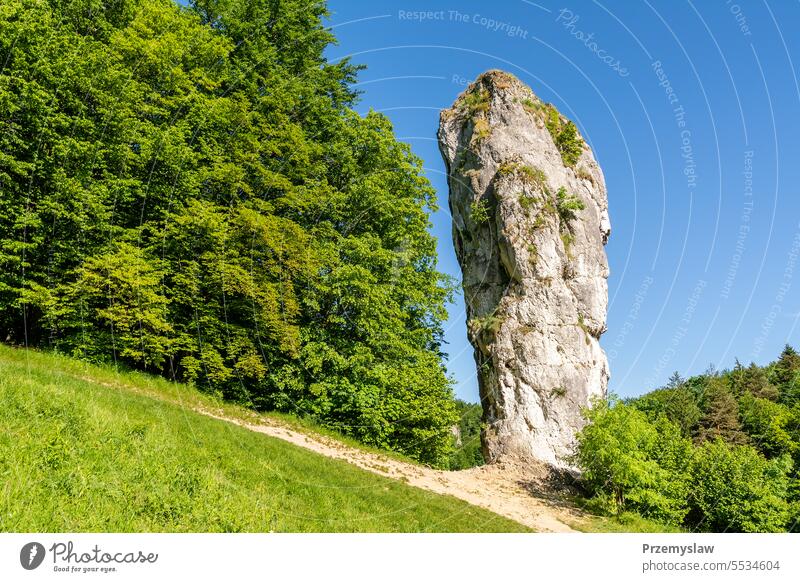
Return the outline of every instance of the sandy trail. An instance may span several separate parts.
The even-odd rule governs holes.
[[[300,432],[273,419],[260,418],[256,424],[227,416],[218,412],[195,407],[195,412],[279,439],[330,458],[340,459],[367,471],[402,481],[406,484],[439,494],[450,495],[521,523],[539,532],[575,532],[568,524],[581,520],[580,512],[557,498],[546,493],[546,487],[542,487],[541,476],[532,475],[513,466],[496,464],[459,471],[443,471],[416,465],[352,447],[331,438]]]
[[[510,464],[495,464],[458,471],[444,471],[402,461],[354,447],[320,434],[302,432],[277,419],[264,417],[251,412],[246,420],[227,415],[220,409],[211,409],[186,402],[176,403],[173,399],[128,385],[107,383],[85,376],[73,376],[80,380],[115,388],[121,388],[161,400],[178,404],[203,415],[279,439],[330,458],[343,460],[364,470],[403,482],[411,486],[439,494],[449,495],[516,521],[538,532],[577,532],[569,524],[579,523],[584,516],[581,511],[568,503],[545,484],[546,469],[527,466],[523,469]]]
[[[251,413],[247,420],[228,415],[221,409],[212,409],[196,403],[180,402],[160,394],[123,383],[104,382],[88,376],[61,371],[66,375],[86,382],[129,391],[186,407],[198,413],[282,440],[330,458],[343,460],[364,470],[403,482],[411,486],[439,494],[449,495],[516,521],[538,532],[575,532],[569,524],[580,523],[585,516],[545,484],[546,471],[528,466],[523,469],[510,464],[495,464],[459,471],[442,471],[398,460],[384,455],[363,450],[319,434],[302,432],[279,420]]]

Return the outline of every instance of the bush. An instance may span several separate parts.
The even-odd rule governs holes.
[[[582,152],[582,141],[577,132],[577,128],[573,122],[568,121],[558,135],[556,139],[556,145],[561,153],[562,159],[567,166],[574,167],[579,159]]]
[[[577,212],[585,209],[585,205],[581,199],[574,195],[568,193],[564,187],[562,187],[557,191],[556,198],[556,206],[559,217],[563,223],[568,223],[577,218]]]
[[[720,438],[705,443],[698,449],[691,467],[692,493],[690,497],[691,509],[691,522],[699,530],[719,532],[733,531],[740,532],[783,532],[789,517],[789,507],[786,499],[789,473],[792,465],[788,456],[768,461],[750,446],[729,445]]]
[[[612,509],[618,514],[627,509],[632,509],[646,517],[673,524],[680,524],[687,511],[685,502],[688,491],[688,470],[692,449],[690,441],[682,437],[677,427],[662,417],[656,423],[649,423],[645,414],[633,407],[612,399],[611,402],[598,401],[585,415],[589,423],[577,436],[578,444],[575,461],[582,471],[582,482],[589,492],[606,498]]]
[[[470,205],[470,216],[475,223],[475,224],[480,225],[487,223],[489,220],[489,215],[488,206],[485,200],[481,199],[475,199]]]
[[[583,148],[583,144],[582,140],[578,134],[577,128],[573,122],[569,121],[564,122],[555,107],[551,104],[546,104],[543,109],[543,113],[545,125],[561,155],[563,163],[570,167],[574,167],[580,157]]]

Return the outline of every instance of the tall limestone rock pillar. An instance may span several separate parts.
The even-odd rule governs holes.
[[[497,70],[482,74],[441,116],[438,138],[448,171],[454,243],[462,271],[470,340],[474,348],[486,426],[483,436],[484,453],[489,463],[501,459],[537,460],[559,467],[567,467],[576,432],[583,426],[581,410],[593,396],[605,396],[609,377],[607,360],[598,340],[606,328],[608,266],[604,246],[610,233],[606,190],[601,170],[573,124],[535,96],[531,90],[512,75]]]

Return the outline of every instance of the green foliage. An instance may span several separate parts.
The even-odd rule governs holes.
[[[696,432],[701,415],[701,410],[694,395],[685,387],[681,385],[675,387],[658,389],[631,401],[631,405],[645,413],[651,421],[655,421],[661,414],[680,428],[681,434],[685,437],[690,437]]]
[[[754,445],[768,458],[795,453],[800,447],[800,442],[793,440],[793,436],[790,432],[793,419],[792,413],[788,407],[766,399],[756,397],[747,391],[739,401],[740,416],[743,429],[750,437]]]
[[[521,163],[506,161],[501,164],[498,169],[498,174],[502,176],[507,176],[514,175],[527,185],[534,189],[534,194],[527,191],[520,192],[518,199],[521,207],[526,216],[529,216],[531,210],[536,206],[538,201],[544,201],[548,204],[552,195],[548,186],[547,177],[541,169],[532,167]],[[543,219],[540,212],[537,216],[537,221],[533,228],[537,228],[543,224]]]
[[[488,91],[482,84],[471,89],[461,97],[459,104],[459,108],[462,113],[466,114],[467,119],[471,121],[472,125],[472,136],[470,142],[471,146],[476,146],[491,135],[491,128],[488,122],[486,115],[490,107],[490,96]]]
[[[574,123],[570,121],[564,121],[556,109],[552,104],[546,104],[543,109],[544,123],[561,155],[564,164],[569,167],[574,167],[577,162],[580,158],[583,148],[583,142]]]
[[[727,382],[718,377],[712,377],[708,381],[704,391],[702,405],[703,415],[700,420],[697,438],[698,442],[713,440],[720,438],[731,444],[744,444],[748,442],[748,437],[742,430],[738,414],[739,412],[737,402]]]
[[[491,334],[496,334],[506,319],[503,315],[497,315],[493,312],[484,316],[470,319],[469,324],[469,328],[475,332],[487,332]]]
[[[590,493],[607,499],[617,514],[631,508],[643,516],[670,523],[680,523],[687,512],[685,501],[688,489],[688,468],[691,457],[691,442],[680,436],[677,427],[662,419],[650,424],[643,412],[613,399],[610,403],[599,401],[585,414],[589,424],[579,433],[576,460],[583,471],[582,481]]]
[[[767,373],[764,369],[752,362],[748,368],[744,368],[737,359],[734,369],[730,372],[730,384],[735,396],[740,397],[745,393],[749,393],[755,397],[774,401],[779,399],[779,390],[769,381]]]
[[[685,528],[713,531],[782,531],[795,529],[800,507],[800,405],[791,406],[775,401],[777,394],[773,381],[786,381],[792,377],[793,350],[787,347],[779,362],[763,369],[753,364],[746,368],[738,362],[732,370],[719,373],[710,368],[707,373],[684,380],[676,372],[665,387],[626,402],[632,408],[645,414],[650,428],[645,427],[623,409],[615,423],[607,417],[619,407],[601,403],[589,415],[600,428],[587,427],[578,435],[581,446],[590,449],[623,447],[627,450],[641,451],[646,438],[636,439],[636,435],[650,435],[666,424],[673,425],[685,441],[691,434],[696,443],[686,456],[682,448],[679,457],[690,459],[688,494],[683,501]],[[612,480],[605,484],[594,475],[609,475],[631,466],[641,466],[642,457],[624,456],[619,458],[588,453],[580,459],[580,467],[592,469],[584,478],[591,486],[587,487],[599,503],[618,510]],[[685,479],[685,464],[677,470],[677,477]],[[635,480],[629,479],[627,486],[639,486]],[[784,369],[776,374],[775,368],[780,363]],[[645,515],[639,507],[634,510]]]
[[[768,462],[750,447],[731,445],[719,439],[705,443],[698,449],[691,467],[692,485],[690,498],[695,526],[705,531],[768,532],[784,531],[789,515],[789,508],[785,498],[788,484],[787,474],[792,463],[786,456]]]
[[[451,286],[436,269],[436,242],[428,231],[435,195],[418,159],[394,137],[390,121],[373,111],[362,118],[352,111],[356,67],[345,61],[328,64],[323,51],[334,39],[324,24],[324,3],[196,0],[187,10],[168,0],[129,0],[88,7],[83,0],[6,1],[0,11],[0,221],[0,334],[12,342],[47,347],[94,361],[112,360],[189,382],[260,410],[277,410],[307,416],[372,445],[399,450],[431,464],[446,465],[451,446],[450,429],[456,418],[451,389],[440,357],[445,304]]]
[[[536,197],[523,194],[522,192],[519,196],[519,201],[520,205],[527,216],[530,211],[535,205],[537,200]]]
[[[470,205],[470,218],[478,225],[486,224],[489,220],[489,206],[485,199],[480,198],[472,201]]]
[[[779,392],[779,398],[782,403],[789,405],[800,404],[800,355],[793,347],[786,345],[784,350],[772,369],[772,380],[776,386]]]
[[[488,90],[482,86],[478,86],[468,92],[462,97],[460,105],[463,110],[467,112],[471,116],[488,112],[490,105],[490,96]]]
[[[547,103],[543,109],[545,125],[551,135],[554,142],[557,142],[559,134],[561,130],[562,124],[560,115],[553,104]]]
[[[460,470],[483,465],[484,461],[481,449],[481,436],[483,411],[481,405],[467,402],[456,399],[456,406],[459,419],[457,426],[458,432],[458,440],[455,444],[454,451],[450,457],[449,466],[450,470]]]
[[[574,167],[577,162],[580,158],[583,148],[583,142],[578,134],[576,125],[571,121],[569,121],[563,126],[556,139],[556,145],[561,153],[563,162],[569,167]]]
[[[571,222],[577,218],[577,213],[585,208],[585,204],[575,195],[568,194],[564,187],[560,187],[555,196],[554,204],[545,205],[544,211],[552,210],[557,214],[559,222],[560,235],[565,252],[568,258],[572,258],[571,248],[574,241],[574,237]]]
[[[524,164],[506,161],[501,164],[498,168],[498,173],[505,176],[510,175],[517,175],[526,183],[544,193],[549,194],[546,174],[540,169]]]
[[[532,167],[527,165],[520,165],[516,168],[525,181],[547,193],[548,192],[547,183],[547,177],[541,169]]]
[[[532,100],[528,98],[522,99],[523,108],[530,113],[534,113],[539,111],[542,106],[541,103]]]
[[[163,272],[157,259],[145,256],[144,251],[126,243],[116,243],[113,249],[94,257],[88,258],[76,272],[74,280],[51,290],[32,281],[22,295],[29,303],[40,305],[51,329],[62,331],[68,339],[61,344],[61,348],[75,355],[89,355],[101,357],[110,345],[115,355],[146,368],[159,369],[167,355],[174,347],[171,335],[172,327],[168,321],[168,299],[162,292],[161,284]],[[91,324],[84,319],[88,313],[101,325],[96,338],[83,333]]]
[[[556,207],[559,217],[564,223],[568,223],[577,218],[576,213],[585,209],[585,205],[581,199],[574,195],[568,193],[564,187],[560,187],[556,194]]]
[[[225,415],[255,423],[262,417],[246,409],[219,402],[189,387],[143,373],[120,372],[59,356],[0,346],[0,472],[14,477],[5,480],[0,496],[0,529],[4,532],[57,531],[94,532],[452,532],[527,531],[522,525],[449,496],[436,495],[317,454],[239,426],[199,414],[192,409],[225,410]]]

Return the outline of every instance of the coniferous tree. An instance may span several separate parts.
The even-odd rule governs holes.
[[[730,381],[731,388],[735,396],[739,399],[743,394],[748,393],[757,398],[761,398],[777,402],[779,395],[778,389],[771,383],[765,370],[754,363],[747,367],[743,367],[737,360],[735,369],[731,372]]]
[[[791,405],[800,401],[800,380],[798,377],[800,374],[800,354],[791,346],[787,344],[776,363],[773,365],[772,378],[780,393],[779,399],[783,403]]]
[[[709,441],[719,438],[731,444],[745,444],[748,440],[747,435],[743,432],[739,419],[738,404],[726,382],[719,378],[711,378],[706,386],[704,394],[704,412],[699,424],[699,430],[696,438],[697,442]]]
[[[694,393],[688,389],[682,382],[678,382],[674,387],[667,387],[656,390],[630,401],[634,407],[646,413],[653,422],[662,415],[679,427],[682,435],[688,438],[696,433],[698,423],[701,417],[701,411]]]
[[[685,380],[677,370],[669,378],[666,387],[669,388],[676,388],[681,386],[685,384]]]
[[[745,374],[745,368],[737,357],[733,369],[729,372],[728,376],[731,389],[737,399],[740,397],[743,391],[744,378]]]

